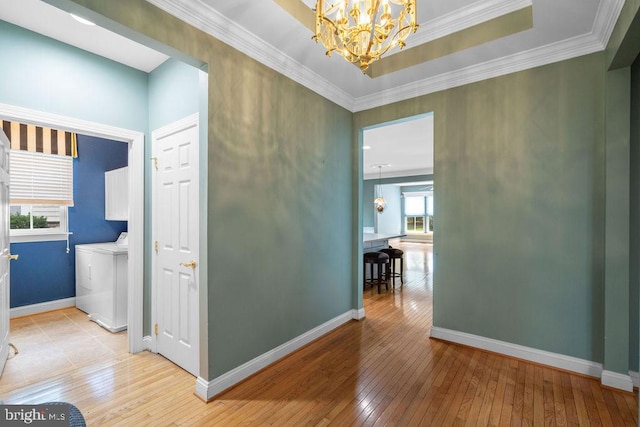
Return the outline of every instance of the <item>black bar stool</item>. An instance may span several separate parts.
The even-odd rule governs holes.
[[[403,251],[399,249],[390,247],[379,250],[381,253],[385,253],[389,256],[390,268],[387,269],[387,282],[391,277],[393,281],[393,287],[395,290],[395,278],[399,276],[401,283],[401,289],[403,284]],[[395,264],[398,259],[400,260],[400,271],[396,272]]]
[[[363,289],[368,284],[373,285],[377,280],[378,294],[380,291],[381,283],[384,281],[386,289],[388,290],[388,271],[389,257],[387,254],[380,252],[368,252],[363,255],[364,261],[364,266],[363,277],[364,275]],[[368,280],[366,277],[366,266],[369,265],[370,275]],[[374,275],[374,271],[373,267],[375,263],[377,266],[377,279]]]

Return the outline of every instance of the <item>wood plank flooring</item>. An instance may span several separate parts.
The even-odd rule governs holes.
[[[350,322],[257,374],[206,404],[193,395],[194,377],[159,356],[146,352],[111,363],[80,367],[47,380],[0,394],[4,403],[35,403],[54,400],[71,402],[81,410],[90,426],[162,426],[166,425],[247,426],[360,426],[539,425],[571,425],[638,426],[638,393],[624,393],[602,387],[597,379],[580,376],[534,364],[428,338],[431,325],[432,245],[408,243],[397,246],[405,250],[405,284],[402,288],[380,294],[368,287],[364,292],[366,320]]]

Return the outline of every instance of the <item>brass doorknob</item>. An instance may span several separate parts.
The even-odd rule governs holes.
[[[186,267],[194,269],[196,268],[196,261],[194,260],[190,261],[192,262],[186,263],[180,263],[180,265]]]
[[[18,260],[19,256],[18,254],[8,254],[7,257],[10,260]]]

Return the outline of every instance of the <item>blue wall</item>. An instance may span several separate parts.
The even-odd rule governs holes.
[[[142,132],[148,132],[148,74],[5,22],[0,20],[0,50],[11,59],[11,66],[0,67],[0,103],[7,104]],[[11,307],[71,297],[75,294],[74,277],[74,253],[66,254],[66,242],[49,242],[32,244],[22,243],[12,244],[12,250],[20,255],[20,259],[11,265]],[[74,217],[81,208],[78,203],[75,214],[70,211],[70,229],[75,233],[71,238],[71,243],[83,243],[100,240],[115,240],[119,232],[101,224],[91,231],[91,226],[84,226]],[[85,148],[81,137],[79,150],[82,163],[92,151]],[[104,183],[85,191],[102,192]],[[126,144],[117,143],[120,149],[126,150]],[[103,161],[111,161],[110,156],[106,156]],[[77,178],[76,183],[83,181]],[[92,193],[95,198],[101,197]]]
[[[75,296],[75,244],[114,241],[122,231],[127,231],[127,221],[104,221],[104,172],[127,165],[128,151],[127,144],[78,134],[78,149],[79,157],[73,161],[74,173],[74,207],[69,207],[69,230],[74,233],[70,237],[71,252],[66,254],[66,241],[23,243],[11,243],[11,252],[19,254],[20,258],[11,264],[10,299],[10,307],[15,307],[67,298]]]
[[[124,143],[93,137],[78,135],[78,149],[79,157],[74,160],[74,207],[69,208],[69,227],[72,232],[71,243],[77,244],[114,241],[122,231],[127,231],[127,221],[105,221],[104,216],[105,203],[104,178],[104,172],[127,166],[128,154],[128,145]]]
[[[149,126],[152,131],[198,112],[200,108],[200,98],[201,94],[200,77],[203,72],[196,68],[174,59],[169,59],[149,74]]]
[[[142,132],[146,132],[148,128],[148,111],[147,74],[126,66],[0,20],[0,50],[5,58],[10,58],[10,66],[0,67],[0,103],[12,105]]]

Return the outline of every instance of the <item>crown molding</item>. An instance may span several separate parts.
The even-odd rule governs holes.
[[[429,20],[419,23],[420,27],[420,31],[410,36],[410,44],[416,46],[463,30],[490,20],[494,19],[530,6],[532,6],[532,0],[480,0],[467,7],[451,12],[435,19]]]
[[[500,76],[592,53],[603,49],[601,41],[590,36],[576,38],[545,46],[461,69],[389,89],[369,95],[357,98],[353,112],[361,111],[400,101]]]
[[[624,0],[601,0],[591,33],[569,39],[512,55],[443,74],[365,96],[356,98],[353,113],[408,99],[500,76],[573,58],[604,50],[608,42],[624,4]]]
[[[625,0],[601,0],[599,4],[598,10],[592,31],[592,34],[602,42],[602,49],[605,49],[624,5]]]
[[[327,80],[299,62],[284,54],[275,47],[249,32],[199,0],[146,0],[149,2],[195,27],[213,36],[266,66],[280,73],[348,110],[353,111],[354,101],[353,97]]]
[[[360,97],[353,97],[320,75],[234,23],[200,0],[146,0],[156,6],[209,34],[254,59],[352,112],[357,112],[460,86],[604,50],[623,6],[625,0],[601,0],[592,31],[577,37],[501,58]],[[466,12],[449,14],[428,24],[437,26],[433,31],[425,31],[426,35],[458,31],[466,26],[473,25],[530,5],[532,0],[492,0],[475,2]]]

